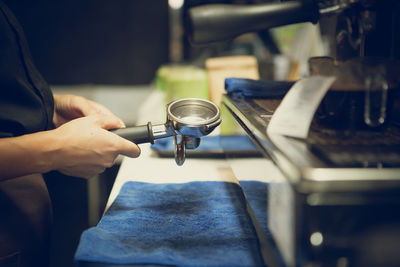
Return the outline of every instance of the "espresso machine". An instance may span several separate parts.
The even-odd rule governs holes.
[[[270,121],[283,96],[260,97],[224,95],[222,102],[240,127],[257,146],[266,161],[272,161],[285,178],[268,185],[267,217],[268,233],[257,230],[262,244],[264,260],[267,266],[400,266],[400,93],[399,70],[400,50],[400,1],[392,0],[305,0],[301,1],[274,1],[245,4],[220,4],[198,5],[188,10],[188,28],[192,44],[205,44],[229,39],[247,32],[255,32],[279,26],[303,22],[319,23],[322,34],[329,39],[330,54],[323,57],[309,59],[310,75],[335,75],[337,79],[320,104],[311,124],[307,138],[296,138],[283,135],[273,136],[266,131]],[[264,223],[259,221],[255,225]]]

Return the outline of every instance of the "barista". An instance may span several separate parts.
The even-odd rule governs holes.
[[[110,129],[125,127],[123,122],[103,106],[79,96],[69,95],[53,95],[50,89],[33,64],[23,32],[16,19],[4,3],[0,0],[0,144],[0,266],[48,266],[49,235],[52,217],[49,195],[41,174],[53,170],[57,170],[68,175],[87,178],[102,172],[106,167],[110,167],[119,154],[137,158],[140,153],[138,146],[108,131]]]

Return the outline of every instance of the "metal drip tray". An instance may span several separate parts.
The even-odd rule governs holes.
[[[375,168],[395,168],[400,167],[400,127],[392,125],[382,131],[344,132],[323,128],[314,123],[311,126],[309,137],[305,142],[309,143],[310,150],[322,159],[329,165],[337,167],[352,167]]]

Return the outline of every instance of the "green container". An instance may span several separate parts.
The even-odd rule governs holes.
[[[164,65],[159,68],[156,75],[156,87],[161,90],[165,92],[165,99],[166,103],[176,100],[184,98],[199,98],[208,99],[208,82],[207,75],[205,70],[191,65]]]

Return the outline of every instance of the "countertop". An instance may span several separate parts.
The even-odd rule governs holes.
[[[187,158],[183,166],[177,166],[173,158],[160,157],[151,149],[150,144],[140,144],[141,154],[138,158],[133,158],[123,157],[121,161],[121,165],[107,203],[105,211],[109,208],[115,199],[124,183],[129,181],[133,181],[153,183],[182,183],[194,181],[220,181],[237,182],[243,180],[254,180],[266,182],[278,181],[284,179],[282,174],[270,159],[257,157],[243,158]],[[163,96],[159,91],[155,90],[149,94],[146,99],[138,109],[138,124],[145,124],[149,121],[160,123],[165,119],[165,113],[163,101]],[[213,134],[218,134],[218,128],[213,132]]]

